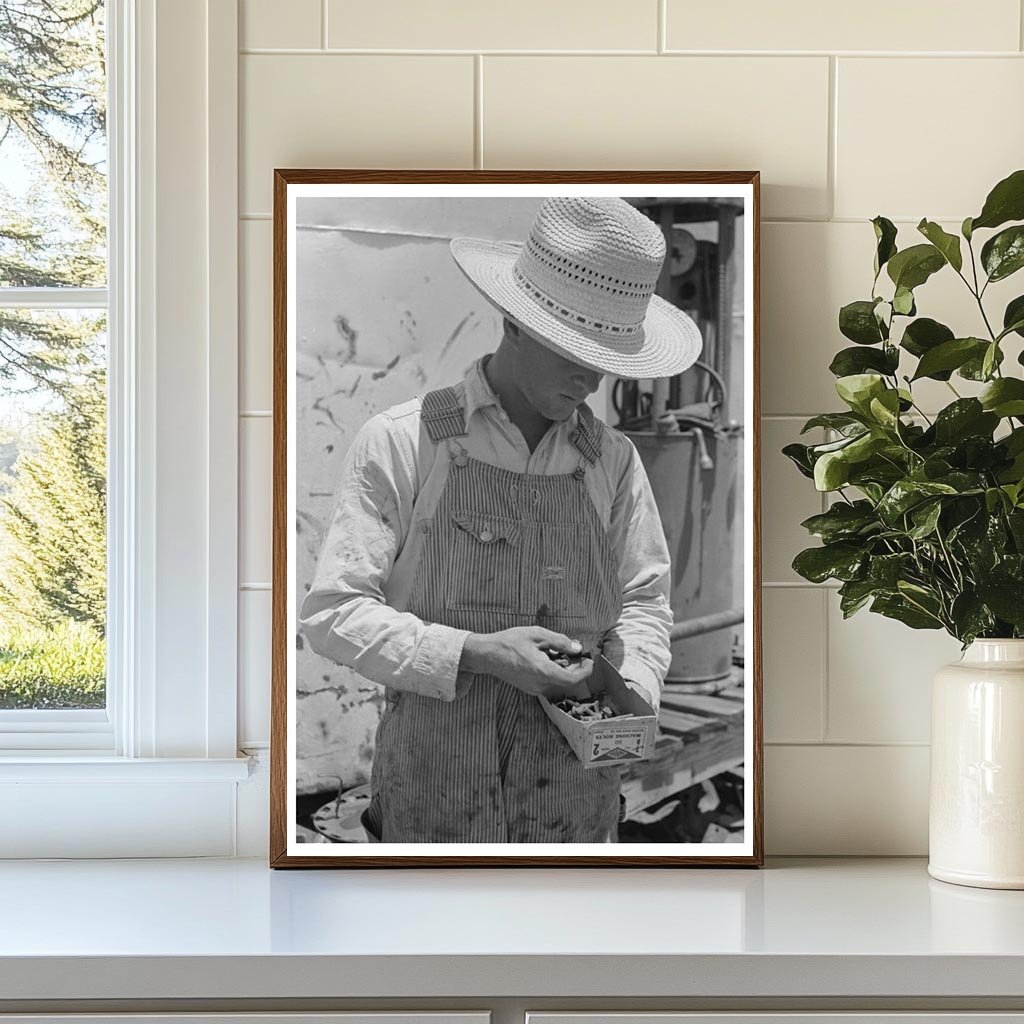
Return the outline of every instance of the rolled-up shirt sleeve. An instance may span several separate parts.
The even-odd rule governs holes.
[[[611,508],[609,536],[619,562],[619,576],[623,598],[622,612],[616,625],[605,635],[603,653],[625,679],[657,710],[664,681],[671,659],[670,632],[673,620],[670,602],[671,571],[669,554],[663,528],[650,484],[636,449],[627,438],[628,458]]]
[[[392,608],[386,603],[383,588],[409,528],[415,491],[414,468],[401,446],[388,414],[372,416],[356,435],[345,458],[333,512],[327,527],[312,583],[299,608],[298,623],[311,648],[322,657],[351,668],[372,682],[444,700],[455,699],[458,668],[467,631],[427,622],[413,614]]]

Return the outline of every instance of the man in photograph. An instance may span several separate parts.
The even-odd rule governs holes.
[[[636,379],[674,376],[697,360],[702,340],[691,318],[654,294],[666,251],[659,227],[625,201],[614,197],[557,197],[543,201],[524,245],[459,237],[450,242],[453,258],[471,282],[503,315],[498,348],[471,364],[463,380],[377,414],[360,429],[347,454],[312,585],[300,606],[299,623],[313,651],[385,687],[385,705],[375,738],[369,808],[362,818],[370,838],[389,843],[600,843],[614,841],[620,816],[619,767],[584,768],[537,700],[578,692],[600,652],[654,709],[670,662],[670,558],[647,476],[631,441],[596,418],[585,401],[606,375]]]

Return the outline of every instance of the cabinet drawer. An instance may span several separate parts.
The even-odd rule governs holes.
[[[527,1013],[526,1024],[1024,1024],[1024,1013],[1010,1012],[988,1012],[940,1011],[895,1013],[885,1012],[806,1012],[784,1011],[778,1012],[716,1013],[712,1012],[580,1013],[567,1012],[563,1013],[537,1012]]]
[[[441,1011],[419,1012],[385,1012],[358,1011],[312,1014],[288,1013],[221,1013],[211,1012],[189,1013],[135,1014],[130,1013],[10,1015],[0,1014],[0,1024],[490,1024],[491,1016],[489,1012]]]

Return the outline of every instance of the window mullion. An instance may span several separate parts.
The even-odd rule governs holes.
[[[29,288],[0,287],[0,308],[37,309],[106,309],[108,302],[108,288],[51,287]]]

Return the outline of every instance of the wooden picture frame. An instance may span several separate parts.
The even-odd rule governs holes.
[[[759,175],[757,171],[683,172],[492,171],[317,169],[275,170],[273,225],[273,323],[274,337],[272,682],[270,864],[274,867],[761,866],[763,862],[763,740],[762,729],[759,375]],[[709,369],[658,383],[605,381],[588,402],[610,426],[624,426],[648,471],[673,559],[673,662],[662,698],[654,758],[621,768],[626,821],[607,844],[529,842],[370,842],[363,815],[384,688],[310,652],[297,625],[298,609],[337,496],[334,490],[348,445],[366,420],[383,409],[461,379],[463,364],[498,345],[502,319],[466,281],[447,251],[451,236],[479,235],[521,243],[543,197],[586,194],[624,197],[662,228],[668,251],[656,292],[688,310],[701,328]],[[711,573],[705,565],[693,582],[693,565],[706,557],[724,568],[730,591],[709,596]],[[653,427],[656,421],[682,436],[670,445]]]

